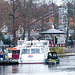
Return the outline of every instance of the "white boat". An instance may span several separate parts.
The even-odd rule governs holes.
[[[46,58],[47,60],[47,54],[49,51],[49,41],[47,40],[39,40],[41,41],[37,40],[32,40],[34,41],[28,41],[23,44],[21,49],[20,52],[19,61],[18,59],[19,63],[44,63],[45,61]]]

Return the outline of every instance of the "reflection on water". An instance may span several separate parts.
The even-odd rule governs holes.
[[[28,64],[24,65],[19,65],[19,72],[22,73],[22,72],[26,74],[31,74],[42,73],[48,71],[47,68],[47,66],[43,64]],[[21,68],[20,69],[20,67],[21,67]],[[22,68],[24,69],[21,69]]]
[[[13,65],[12,68],[12,73],[18,73],[18,68],[19,70],[18,65]]]
[[[5,66],[0,66],[0,75],[5,75]],[[3,71],[3,72],[2,73],[2,71]]]
[[[8,72],[10,74],[14,73],[18,73],[18,65],[13,65],[9,66],[11,65],[5,66],[6,65],[2,66],[1,64],[0,69],[0,75],[8,75]]]
[[[4,75],[13,74],[35,74],[42,73],[46,73],[50,72],[49,68],[50,69],[52,70],[54,66],[53,65],[51,66],[52,65],[39,64],[21,64],[23,65],[19,64],[21,65],[17,65],[5,66],[0,66],[0,75]]]
[[[72,57],[65,57],[60,59],[61,63],[60,61],[60,64],[53,64],[49,65],[41,64],[24,64],[14,65],[4,66],[0,66],[0,75],[10,75],[15,74],[20,75],[24,74],[24,75],[28,74],[26,75],[30,75],[34,74],[34,75],[38,74],[39,75],[39,74],[43,75],[44,73],[44,75],[48,73],[50,74],[51,73],[60,72],[58,73],[62,72],[66,72],[64,71],[69,72],[75,72],[75,56],[70,56]]]

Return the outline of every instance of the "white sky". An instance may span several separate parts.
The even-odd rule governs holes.
[[[62,4],[61,0],[55,0],[57,5],[58,5]]]
[[[62,0],[54,0],[52,1],[54,2],[58,5],[62,4]],[[48,2],[51,1],[53,0],[44,0]],[[10,0],[6,0],[4,1],[8,1]],[[41,1],[43,0],[38,0]]]
[[[8,1],[10,0],[6,0],[4,1]]]
[[[58,5],[62,4],[62,0],[54,0],[52,1]],[[44,1],[48,1],[48,2],[53,0],[46,0]]]

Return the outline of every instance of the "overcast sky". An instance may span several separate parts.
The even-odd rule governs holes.
[[[62,0],[54,0],[52,1],[54,2],[58,5],[62,4]],[[48,2],[51,1],[53,0],[44,0]],[[9,0],[4,0],[7,1],[11,1]],[[39,0],[41,1],[43,0]]]

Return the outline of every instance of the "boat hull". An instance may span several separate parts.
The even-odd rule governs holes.
[[[19,64],[44,64],[46,62],[44,60],[40,61],[42,60],[28,60],[24,61],[19,61]]]
[[[19,64],[44,64],[46,62],[40,61],[28,61],[24,62],[19,62]]]

